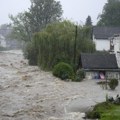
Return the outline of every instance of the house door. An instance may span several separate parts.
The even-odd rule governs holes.
[[[106,79],[105,78],[106,72],[104,71],[99,71],[99,78],[102,80]]]

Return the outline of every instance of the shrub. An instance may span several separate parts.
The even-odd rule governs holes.
[[[91,111],[86,113],[87,118],[96,119],[100,118],[100,113],[97,111]]]
[[[38,57],[38,52],[34,46],[35,45],[31,42],[30,44],[29,42],[24,50],[24,57],[28,59],[29,65],[37,65]]]
[[[110,110],[112,108],[113,104],[108,102],[101,102],[103,103],[99,103],[95,105],[92,111],[90,111],[86,112],[86,114],[87,118],[92,119],[100,119],[102,115],[105,111]]]
[[[82,81],[85,77],[84,71],[80,69],[79,69],[76,74],[75,81]]]
[[[62,62],[58,63],[58,64],[54,66],[53,71],[53,75],[62,79],[62,80],[69,79],[74,79],[74,73],[73,69],[69,64]]]
[[[111,79],[108,84],[111,89],[111,90],[115,90],[115,89],[118,85],[118,80],[116,79]]]

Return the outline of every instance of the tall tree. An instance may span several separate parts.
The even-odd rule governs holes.
[[[108,0],[108,1],[104,6],[102,14],[99,16],[99,20],[97,24],[101,26],[120,26],[120,0]]]
[[[91,16],[88,16],[86,19],[85,26],[92,26],[92,23]]]
[[[59,1],[51,0],[31,0],[31,6],[28,13],[26,13],[27,18],[28,17],[30,24],[33,29],[31,30],[34,32],[38,32],[45,27],[46,27],[47,24],[52,23],[61,19],[62,12],[62,8],[60,3]]]
[[[11,15],[10,17],[13,23],[14,29],[14,34],[19,38],[25,41],[27,41],[31,40],[31,35],[32,37],[33,33],[41,31],[44,28],[49,24],[60,20],[62,15],[62,9],[61,5],[59,1],[51,0],[31,0],[31,5],[28,12],[20,13],[16,16],[15,17]]]
[[[26,11],[25,13],[20,13],[16,16],[15,17],[12,15],[9,16],[13,23],[12,26],[13,29],[11,34],[10,37],[18,40],[29,41],[33,38],[31,38],[32,34],[30,24],[28,19],[26,15]]]
[[[34,36],[32,42],[27,46],[25,54],[28,59],[29,59],[29,63],[33,65],[38,63],[42,69],[52,69],[53,66],[57,63],[62,61],[73,65],[74,57],[74,48],[75,40],[76,28],[75,24],[69,21],[62,21],[64,22],[60,22],[49,25],[41,32],[34,34]],[[80,26],[77,27],[76,47],[76,58],[78,58],[74,60],[78,61],[79,56],[80,52],[94,52],[95,50],[95,46],[93,42],[94,41],[89,40],[89,33],[87,29]]]

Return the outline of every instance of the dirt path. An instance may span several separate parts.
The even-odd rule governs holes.
[[[21,51],[9,51],[5,52],[0,52],[0,120],[56,120],[82,120],[81,116],[83,115],[77,112],[81,111],[79,112],[84,112],[84,110],[89,109],[89,106],[92,105],[96,104],[96,102],[99,102],[105,100],[105,96],[106,94],[111,95],[116,95],[120,90],[120,85],[114,92],[109,90],[103,90],[100,86],[96,85],[96,82],[92,80],[86,80],[80,83],[68,82],[64,82],[52,76],[52,74],[48,72],[41,71],[38,67],[30,66],[27,64],[27,60],[24,60],[23,56]]]

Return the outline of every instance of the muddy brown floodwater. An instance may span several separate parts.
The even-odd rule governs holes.
[[[29,66],[27,62],[23,57],[22,51],[18,50],[11,50],[13,51],[0,52],[0,120],[82,120],[83,113],[97,103],[105,100],[106,93],[107,94],[111,96],[116,96],[117,93],[118,95],[120,91],[120,87],[119,85],[115,91],[108,90],[104,90],[101,86],[97,85],[95,80],[85,80],[81,82],[66,82],[59,80],[61,79],[56,78],[49,72],[45,72],[41,70],[36,66]]]

